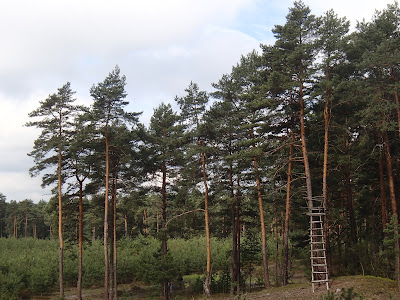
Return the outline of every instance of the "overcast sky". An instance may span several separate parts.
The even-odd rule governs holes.
[[[59,1],[48,0],[0,1],[0,192],[6,196],[8,201],[30,199],[37,202],[41,199],[48,200],[50,196],[49,188],[41,189],[41,177],[31,178],[28,172],[34,161],[26,154],[32,150],[33,142],[40,131],[22,126],[28,121],[28,113],[38,107],[39,101],[44,99],[64,84],[69,81],[79,103],[91,104],[89,90],[92,85],[102,81],[115,66],[119,65],[122,74],[127,75],[128,111],[143,111],[141,121],[147,124],[155,108],[162,102],[174,102],[175,95],[182,96],[190,81],[196,82],[202,90],[212,91],[211,83],[216,82],[237,63],[241,55],[259,48],[260,43],[273,44],[274,40],[271,30],[276,24],[283,25],[292,0],[134,0],[126,1],[78,0]],[[332,8],[341,17],[346,16],[355,27],[356,21],[365,18],[368,22],[376,9],[381,10],[394,1],[384,0],[310,0],[305,2],[311,9],[313,14],[319,15]]]

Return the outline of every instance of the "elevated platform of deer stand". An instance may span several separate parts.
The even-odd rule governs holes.
[[[323,216],[325,216],[325,210],[323,198],[324,197],[318,196],[312,198],[310,203],[308,203],[308,210],[307,215],[311,216],[310,217],[310,255],[312,271],[312,278],[311,280],[313,293],[315,290],[315,284],[321,285],[325,283],[327,290],[329,290],[328,273],[326,254],[326,244],[324,230]]]

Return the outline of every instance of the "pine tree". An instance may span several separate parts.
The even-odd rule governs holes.
[[[206,168],[206,150],[205,139],[200,134],[200,127],[202,124],[202,118],[206,108],[209,99],[208,94],[204,91],[200,91],[198,85],[192,81],[186,91],[187,95],[176,99],[181,111],[182,124],[186,127],[185,131],[187,135],[188,145],[188,149],[186,153],[186,163],[189,168],[192,168],[200,165],[204,188],[205,220],[205,227],[207,246],[207,259],[206,276],[204,284],[204,291],[207,297],[210,297],[211,271],[211,249],[209,223],[209,218],[208,203],[209,193]],[[195,178],[196,181],[199,178]]]
[[[63,254],[64,246],[62,216],[62,186],[63,182],[62,173],[62,169],[65,162],[62,157],[66,152],[66,148],[68,144],[68,131],[70,128],[70,119],[75,110],[72,104],[75,100],[73,97],[74,92],[70,89],[70,83],[67,83],[59,89],[57,93],[51,95],[43,101],[40,101],[40,107],[29,114],[29,117],[37,117],[42,118],[38,121],[27,122],[25,126],[32,126],[43,129],[40,135],[35,141],[34,146],[34,150],[27,155],[33,156],[36,165],[30,169],[31,176],[35,176],[45,169],[50,168],[57,164],[57,175],[51,174],[47,174],[43,176],[43,185],[48,185],[56,181],[58,186],[58,229],[60,246],[59,253],[59,282],[60,286],[59,290],[61,299],[64,297],[63,262]]]
[[[109,220],[108,222],[109,206],[110,178],[110,126],[135,122],[137,119],[137,113],[128,113],[124,111],[124,107],[129,103],[124,100],[127,95],[125,91],[126,77],[120,75],[120,70],[118,66],[106,77],[104,81],[92,86],[90,93],[94,101],[90,115],[90,118],[97,133],[98,138],[104,141],[105,163],[105,185],[104,236],[104,253],[105,265],[104,288],[104,299],[109,299],[109,265],[108,240]],[[110,295],[114,293],[111,290]]]
[[[169,188],[167,187],[177,180],[177,171],[181,162],[180,153],[180,146],[182,143],[182,131],[183,127],[178,124],[178,116],[173,111],[170,104],[165,105],[163,102],[155,109],[150,121],[149,134],[149,140],[151,147],[151,157],[150,159],[153,171],[160,172],[162,177],[161,184],[162,212],[161,236],[162,238],[161,253],[164,258],[167,254],[168,249],[167,242],[167,201]],[[165,279],[163,283],[163,289],[164,299],[169,300],[169,280]]]

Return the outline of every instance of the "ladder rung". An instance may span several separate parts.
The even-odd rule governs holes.
[[[320,248],[322,249],[312,249],[309,251],[313,252],[323,251],[327,250],[324,248]]]
[[[314,234],[312,234],[311,237],[324,237],[324,235]]]
[[[320,280],[312,280],[313,283],[326,282],[328,282],[328,279],[324,279]]]
[[[311,259],[326,259],[326,257],[324,256],[322,257],[311,257]]]
[[[327,274],[327,271],[313,271],[314,274]]]
[[[313,267],[319,267],[323,266],[326,267],[326,264],[312,264]]]

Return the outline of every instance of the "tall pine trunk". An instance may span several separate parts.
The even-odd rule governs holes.
[[[260,222],[262,239],[262,247],[263,267],[263,271],[264,287],[269,289],[270,285],[269,279],[268,264],[268,260],[266,248],[266,240],[265,223],[264,219],[263,202],[261,190],[261,186],[260,179],[258,171],[257,159],[254,157],[253,161],[256,177],[257,195],[259,207]]]
[[[324,216],[324,224],[323,222],[324,230],[324,235],[326,251],[326,257],[328,269],[330,271],[332,263],[331,258],[331,252],[329,236],[328,213],[328,188],[327,184],[328,168],[328,161],[329,139],[329,132],[331,116],[330,107],[331,109],[331,98],[332,90],[329,86],[325,90],[325,95],[324,118],[324,139],[323,172],[323,184],[322,188],[323,200],[323,205],[326,212]],[[326,80],[330,82],[330,72],[331,71],[327,70],[326,75]]]
[[[383,233],[386,228],[387,224],[389,220],[388,214],[387,203],[387,198],[385,181],[384,170],[384,163],[383,159],[382,148],[380,148],[379,157],[379,168],[380,188],[380,192],[381,212],[382,227],[382,231]],[[383,137],[381,132],[379,132],[379,139],[378,144],[382,141]]]
[[[236,215],[235,206],[234,186],[233,183],[233,169],[232,164],[231,162],[229,169],[230,186],[231,204],[231,209],[232,231],[232,248],[231,263],[232,267],[231,278],[231,286],[230,293],[232,297],[235,293],[235,289],[237,282],[237,268],[238,270],[237,261],[237,233],[236,220],[235,213]],[[230,154],[231,156],[231,152],[230,150]]]
[[[77,291],[77,299],[80,300],[82,299],[82,284],[83,262],[83,186],[82,182],[78,178],[79,184],[79,239],[78,246],[79,250],[78,263],[78,272]]]
[[[237,248],[237,280],[236,278],[237,286],[237,294],[240,294],[241,272],[241,252],[240,247],[241,233],[240,213],[241,201],[241,196],[240,179],[238,175],[237,180],[237,187],[236,208],[236,230],[237,238],[236,236]]]
[[[390,195],[392,211],[394,221],[394,225],[395,261],[395,274],[398,285],[400,288],[400,247],[399,243],[398,218],[397,206],[396,199],[394,182],[392,165],[392,161],[389,140],[388,134],[386,131],[383,133],[384,137],[385,151],[386,153],[387,169],[389,184]]]
[[[289,147],[288,171],[287,172],[287,182],[286,201],[285,218],[283,236],[283,241],[282,274],[282,279],[283,285],[288,285],[289,258],[288,241],[289,227],[291,207],[291,194],[292,172],[292,164],[293,146],[292,142]]]
[[[168,247],[167,249],[167,242],[166,221],[167,221],[166,214],[166,164],[165,159],[162,163],[162,243],[161,247],[163,257],[167,254]],[[165,300],[169,300],[169,284],[168,280],[164,280],[163,285],[163,290],[164,298]]]
[[[307,147],[305,131],[304,111],[304,107],[303,76],[303,66],[304,65],[300,64],[300,80],[299,95],[300,117],[300,126],[301,142],[301,146],[303,158],[305,173],[306,183],[307,197],[307,201],[308,209],[311,210],[313,206],[312,199],[312,189],[311,174],[309,164],[308,154]]]
[[[58,149],[58,167],[57,171],[58,177],[58,206],[59,228],[59,242],[60,246],[59,251],[59,288],[60,298],[64,298],[64,294],[63,271],[63,250],[64,250],[62,218],[62,196],[61,192],[62,180],[61,176],[62,158],[61,140],[62,136],[62,114],[60,111],[59,116],[59,140],[60,138]]]
[[[104,223],[104,236],[103,240],[104,252],[104,262],[105,266],[104,275],[104,300],[108,300],[109,284],[108,280],[109,280],[109,272],[108,249],[108,215],[109,193],[109,142],[107,134],[106,133],[105,141],[106,161],[105,188],[105,200]]]
[[[208,188],[206,170],[206,157],[205,152],[202,152],[201,155],[202,161],[203,179],[205,191],[205,199],[204,197],[205,205],[205,229],[206,233],[207,253],[206,278],[204,284],[204,291],[207,297],[210,297],[211,293],[210,287],[211,283],[211,248],[210,239],[209,222],[208,199],[208,192],[209,194]]]
[[[116,216],[117,216],[116,212],[117,208],[117,189],[118,175],[118,171],[117,169],[114,180],[113,193],[113,197],[112,195],[113,201],[113,295],[112,295],[114,300],[117,300],[117,220]]]

